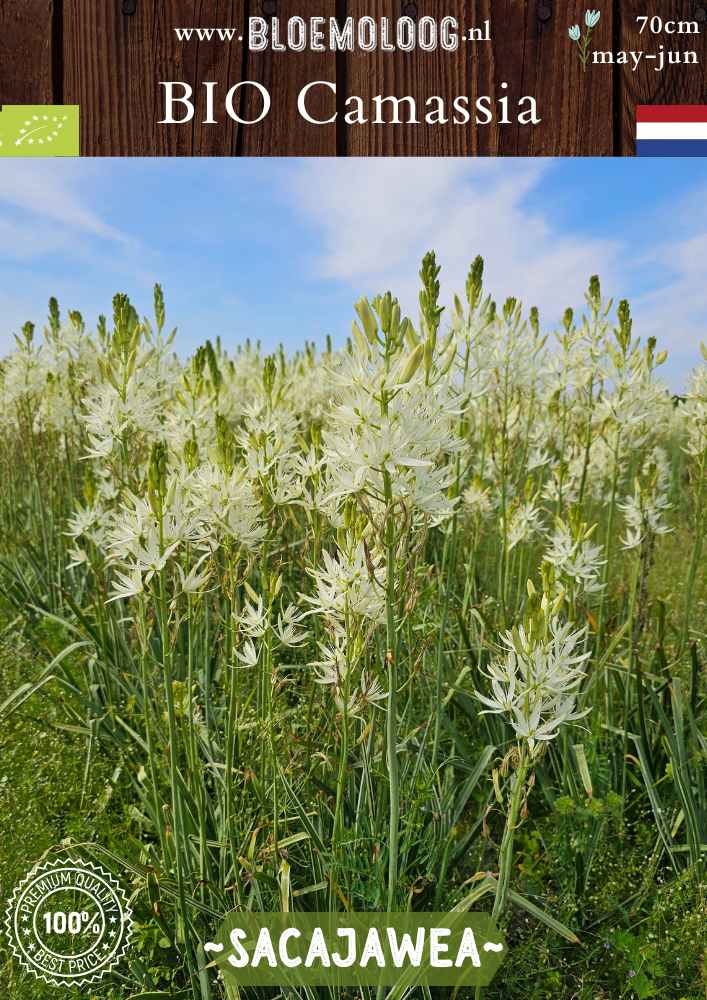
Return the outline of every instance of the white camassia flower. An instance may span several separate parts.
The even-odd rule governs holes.
[[[571,477],[571,472],[567,478],[563,479],[560,469],[557,466],[550,470],[550,477],[545,483],[542,490],[541,495],[543,499],[552,504],[559,504],[561,500],[565,506],[573,504],[577,502],[579,493],[575,480]]]
[[[171,392],[175,369],[171,358],[162,350],[157,351],[150,345],[145,345],[138,351],[133,363],[126,362],[123,356],[105,355],[100,378],[90,389],[85,397],[83,423],[89,438],[87,456],[105,463],[120,445],[129,438],[131,451],[134,453],[137,442],[154,440],[160,435],[166,400]]]
[[[276,506],[283,506],[300,501],[303,495],[304,487],[300,472],[300,466],[295,457],[288,454],[282,459],[278,461],[268,480],[269,495]]]
[[[235,651],[236,657],[241,667],[246,668],[251,668],[256,666],[258,662],[258,653],[252,639],[245,640],[240,650]]]
[[[121,508],[114,514],[112,523],[107,533],[107,545],[111,562],[124,565],[137,564],[146,575],[146,583],[157,572],[163,569],[182,544],[198,538],[194,517],[188,506],[182,482],[178,476],[172,478],[168,484],[161,520],[156,514],[147,498],[128,492]]]
[[[526,468],[528,472],[544,467],[550,462],[550,456],[545,446],[541,443],[537,443],[532,446],[529,452],[526,464]]]
[[[365,671],[361,675],[360,693],[360,697],[363,703],[373,706],[381,706],[388,697],[388,693],[383,688],[377,678]]]
[[[127,599],[139,595],[144,591],[143,576],[140,566],[135,563],[126,574],[116,569],[113,581],[113,591],[107,603],[121,599]]]
[[[299,627],[304,615],[300,613],[295,605],[290,604],[278,615],[278,619],[274,629],[275,633],[282,644],[287,647],[295,647],[300,645],[307,639],[307,632]]]
[[[478,477],[463,491],[462,498],[463,507],[473,515],[477,515],[483,518],[492,513],[494,506],[489,487],[485,487],[482,482]]]
[[[602,428],[606,421],[613,425],[615,430],[620,430],[624,447],[640,449],[648,442],[660,420],[669,413],[672,408],[670,396],[664,386],[657,382],[649,381],[641,368],[637,366],[615,374],[616,384],[613,392],[604,394],[597,402],[593,416],[593,421],[597,428]]]
[[[315,673],[315,682],[320,685],[329,688],[335,704],[340,711],[352,716],[361,716],[367,707],[381,707],[388,695],[374,676],[366,671],[362,672],[358,689],[353,683],[354,664],[349,660],[345,633],[335,633],[329,643],[320,642],[319,646],[322,659],[311,663]],[[347,685],[349,689],[346,695]]]
[[[65,534],[71,538],[76,539],[82,536],[88,536],[101,520],[102,512],[96,505],[86,507],[80,507],[69,517]]]
[[[542,512],[531,500],[520,504],[513,509],[508,519],[507,536],[507,541],[509,552],[517,545],[528,541],[542,529]]]
[[[240,628],[249,636],[253,638],[259,638],[263,636],[267,628],[268,620],[268,615],[267,611],[264,607],[262,596],[257,595],[253,603],[246,600],[238,620]]]
[[[576,720],[586,715],[589,710],[575,712],[576,692],[584,676],[582,666],[592,653],[578,652],[586,634],[586,628],[572,632],[571,626],[554,615],[547,624],[547,635],[541,638],[532,637],[523,626],[500,637],[506,651],[491,663],[486,673],[491,681],[492,697],[476,692],[476,696],[485,707],[484,712],[503,714],[519,738],[526,742],[531,753],[535,753],[537,744],[554,738],[562,724]]]
[[[445,495],[454,475],[453,465],[444,465],[443,457],[454,454],[463,446],[453,428],[460,415],[460,399],[451,381],[442,378],[436,385],[426,385],[420,369],[408,382],[400,383],[407,358],[403,354],[392,371],[386,371],[382,358],[359,347],[353,355],[342,362],[340,369],[330,374],[342,401],[332,411],[324,429],[324,459],[327,465],[329,495],[335,499],[361,493],[380,501],[384,499],[384,472],[390,476],[394,501],[429,517],[432,524],[439,523],[452,515],[456,503]],[[385,395],[388,400],[384,413],[380,401]]]
[[[591,542],[589,535],[583,531],[579,537],[574,537],[571,528],[564,521],[558,520],[542,560],[552,565],[559,574],[585,593],[590,594],[599,592],[602,588],[600,577],[601,568],[606,561],[602,558],[603,550],[602,546]]]
[[[345,632],[335,631],[329,642],[318,642],[321,659],[311,662],[310,666],[314,669],[315,682],[323,686],[330,687],[338,707],[342,708],[341,698],[346,679],[352,669],[347,650],[347,644]]]
[[[673,529],[664,523],[663,518],[665,513],[671,506],[665,494],[656,489],[642,489],[640,483],[636,482],[634,486],[634,492],[618,505],[623,514],[626,528],[621,540],[624,548],[629,550],[639,547],[649,534],[660,535],[670,533]]]
[[[684,448],[687,453],[694,458],[698,459],[707,454],[707,364],[702,364],[695,369],[689,379],[687,392],[680,410],[684,425],[686,437]]]
[[[77,542],[80,538],[90,542],[104,553],[108,545],[108,529],[109,515],[102,507],[98,500],[89,506],[77,508],[73,515],[68,518],[65,535]],[[69,568],[87,562],[88,556],[83,547],[77,545],[70,551],[71,561]]]
[[[265,535],[266,529],[260,518],[260,504],[244,468],[236,467],[230,474],[217,465],[207,462],[197,468],[185,482],[184,487],[189,500],[189,508],[196,525],[195,531],[200,541],[210,546],[218,545],[224,537],[235,540],[246,548],[255,549]]]
[[[343,621],[347,614],[363,617],[378,624],[385,621],[385,594],[383,586],[376,581],[385,579],[383,555],[369,552],[370,568],[366,556],[366,551],[361,541],[351,552],[340,551],[334,556],[325,550],[322,554],[323,566],[311,571],[316,587],[316,596],[302,595],[302,599],[312,606],[310,613],[317,613]]]
[[[181,592],[188,595],[195,595],[201,593],[210,579],[212,572],[209,566],[200,571],[202,564],[209,554],[206,553],[185,573],[180,563],[177,564]]]
[[[67,564],[67,569],[72,569],[85,564],[88,562],[88,556],[84,549],[77,546],[75,546],[68,551],[69,562]]]

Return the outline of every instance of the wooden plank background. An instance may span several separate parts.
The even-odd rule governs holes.
[[[632,155],[635,107],[638,103],[707,103],[707,0],[595,0],[603,15],[592,39],[595,47],[608,50],[695,47],[700,65],[672,66],[657,74],[654,61],[644,61],[635,73],[627,66],[589,66],[584,73],[567,33],[570,23],[582,23],[587,0],[394,0],[0,0],[0,103],[80,103],[83,155]],[[456,16],[466,28],[491,19],[493,42],[461,45],[458,52],[412,53],[251,53],[241,42],[177,42],[174,26],[243,26],[249,16],[316,16]],[[300,88],[310,80],[337,81],[339,108],[346,94],[409,94],[423,102],[428,95],[501,95],[503,81],[512,100],[527,93],[537,97],[541,125],[438,126],[309,125],[296,114],[295,101]],[[162,101],[159,80],[216,81],[220,94],[242,79],[256,79],[270,89],[274,103],[268,118],[257,126],[241,126],[229,119],[217,125],[204,125],[199,114],[186,126],[158,126]],[[698,20],[700,36],[638,36],[636,14],[658,14],[664,19]],[[258,96],[241,92],[239,108],[246,118],[258,114]],[[323,90],[317,99],[322,113],[327,95]]]

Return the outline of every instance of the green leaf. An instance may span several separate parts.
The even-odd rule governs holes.
[[[486,876],[472,891],[453,907],[451,912],[467,912],[477,901],[495,890],[498,881],[492,876]]]
[[[568,928],[545,911],[517,892],[510,890],[508,896],[509,900],[515,905],[524,910],[571,943],[576,944],[580,943],[579,938]]]
[[[69,645],[58,654],[44,669],[34,683],[26,682],[14,691],[0,706],[0,717],[9,715],[17,709],[29,698],[51,680],[56,680],[74,692],[76,690],[62,678],[53,673],[54,669],[68,656],[80,648],[93,645],[90,641],[79,641]]]
[[[580,776],[586,793],[590,799],[593,795],[593,789],[592,782],[584,746],[580,744],[573,744],[574,751]]]

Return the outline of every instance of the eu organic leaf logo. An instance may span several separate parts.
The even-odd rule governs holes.
[[[74,105],[60,106],[25,105],[4,105],[0,111],[0,157],[47,157],[79,155],[79,107]]]

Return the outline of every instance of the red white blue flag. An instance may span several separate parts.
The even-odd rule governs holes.
[[[707,156],[707,105],[638,105],[636,112],[636,156],[684,157],[689,156]]]

